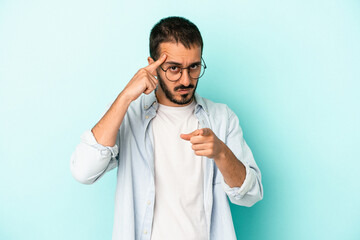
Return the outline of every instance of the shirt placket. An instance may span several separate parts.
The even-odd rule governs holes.
[[[145,148],[147,153],[147,157],[149,168],[151,172],[151,185],[145,207],[145,212],[142,230],[141,231],[141,235],[140,240],[150,240],[152,228],[154,211],[155,196],[154,163],[154,155],[153,140],[153,136],[150,124],[151,120],[155,117],[156,113],[155,109],[152,107],[149,108],[151,109],[145,110],[145,131],[144,136],[145,136],[144,140]]]
[[[212,185],[214,173],[214,164],[213,160],[208,158],[204,157],[205,162],[204,181],[204,207],[206,218],[208,235],[208,239],[210,239],[211,217],[212,213],[213,197],[213,187]],[[195,110],[195,114],[200,124],[200,128],[211,128],[209,121],[205,112],[203,108],[198,105]]]

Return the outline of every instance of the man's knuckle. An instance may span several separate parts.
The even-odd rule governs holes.
[[[139,70],[140,74],[144,75],[143,76],[148,74],[147,70],[145,68],[142,68]]]

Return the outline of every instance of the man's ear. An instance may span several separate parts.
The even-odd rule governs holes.
[[[149,65],[153,63],[155,61],[150,57],[147,58],[148,62]]]

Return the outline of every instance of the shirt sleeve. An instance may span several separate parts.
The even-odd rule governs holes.
[[[70,167],[73,177],[78,181],[84,184],[91,184],[98,180],[100,177],[117,166],[118,156],[118,145],[116,144],[112,147],[103,146],[97,142],[91,130],[86,130],[81,136],[81,141],[77,146],[71,157],[70,163]]]
[[[228,133],[226,139],[226,144],[234,154],[237,158],[245,166],[246,172],[246,176],[244,181],[241,187],[235,187],[231,188],[225,181],[223,177],[222,182],[223,188],[232,203],[239,205],[244,206],[250,207],[263,198],[263,187],[261,181],[261,173],[255,161],[252,153],[250,149],[246,143],[243,137],[243,133],[239,123],[238,117],[229,109],[230,112]]]

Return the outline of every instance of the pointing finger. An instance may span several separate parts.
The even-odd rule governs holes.
[[[146,69],[152,74],[154,74],[154,71],[165,61],[167,56],[165,55],[167,54],[163,54],[158,60],[152,63],[146,67],[144,68]]]
[[[199,131],[201,130],[198,129],[188,134],[181,134],[180,137],[185,140],[189,141],[191,138],[191,137],[199,135]]]

